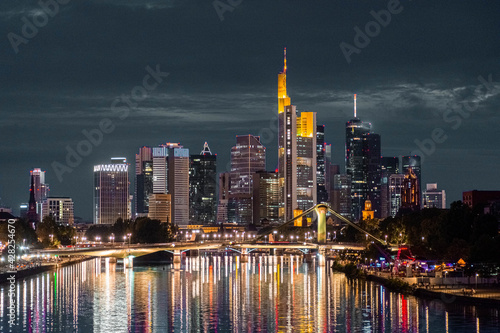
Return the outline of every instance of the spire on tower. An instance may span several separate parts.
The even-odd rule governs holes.
[[[286,74],[287,67],[286,52],[286,46],[284,49],[284,68],[283,73]]]
[[[356,94],[354,94],[354,118],[358,117],[357,116],[356,103]]]
[[[212,154],[207,142],[205,142],[204,145],[203,149],[200,154],[201,155],[212,155]]]

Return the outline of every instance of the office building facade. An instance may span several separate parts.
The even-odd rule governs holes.
[[[216,155],[211,152],[206,141],[203,149],[199,155],[190,155],[190,162],[189,178],[190,188],[190,221],[196,224],[210,224],[216,222],[217,196],[216,195],[217,176],[216,169]]]
[[[93,220],[94,224],[114,224],[118,218],[129,219],[128,211],[129,201],[129,194],[128,165],[125,158],[112,158],[110,164],[103,164],[94,166],[94,190],[93,213]]]

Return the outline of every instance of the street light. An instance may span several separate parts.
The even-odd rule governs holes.
[[[133,234],[129,233],[127,234],[129,241],[129,248],[130,246],[130,240],[131,242],[130,238],[131,240],[131,235]]]
[[[388,235],[385,235],[385,241],[387,245],[387,241]]]
[[[49,236],[51,239],[51,243],[53,243],[53,234],[50,234]]]

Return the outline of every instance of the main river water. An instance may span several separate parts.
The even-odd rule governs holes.
[[[9,284],[0,285],[0,332],[268,332],[500,332],[499,309],[465,306],[441,299],[426,300],[391,292],[376,283],[348,279],[343,275],[311,263],[303,263],[299,256],[274,256],[250,257],[249,263],[240,263],[239,257],[223,256],[186,257],[181,264],[123,269],[123,264],[95,259],[16,281],[15,296],[15,313],[17,326],[9,327],[8,307],[9,303],[8,292]]]

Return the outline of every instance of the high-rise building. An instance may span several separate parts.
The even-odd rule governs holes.
[[[153,164],[152,151],[151,147],[144,146],[140,148],[139,152],[136,156],[135,175],[135,213],[136,217],[141,216],[146,216],[149,210],[149,197],[153,192]]]
[[[326,180],[327,159],[327,154],[326,149],[327,145],[324,139],[324,131],[325,125],[317,125],[316,132],[316,145],[317,149],[316,153],[317,169],[316,177],[317,187],[317,202],[328,202],[328,194]],[[330,150],[332,145],[328,145]],[[331,150],[329,152],[331,155]]]
[[[34,195],[36,203],[36,211],[39,216],[39,220],[41,221],[41,213],[43,201],[48,197],[49,193],[49,185],[45,181],[45,171],[43,171],[39,168],[35,168],[30,171],[30,176],[33,176],[34,188]]]
[[[390,216],[395,217],[397,214],[401,206],[402,194],[403,189],[404,175],[400,174],[393,174],[389,176],[389,187],[390,209]]]
[[[371,123],[364,123],[357,117],[356,104],[356,93],[354,96],[354,118],[346,123],[346,149],[345,147],[346,174],[350,175],[352,184],[351,191],[351,217],[354,221],[361,219],[361,213],[368,195],[372,198],[375,210],[375,216],[379,218],[380,209],[380,136],[371,132]]]
[[[56,222],[60,224],[67,225],[73,225],[74,221],[74,205],[72,199],[67,197],[49,197],[44,200],[42,207],[42,211],[41,213],[42,217],[49,216],[53,217]]]
[[[307,209],[317,203],[317,154],[316,113],[312,112],[304,112],[297,114],[296,107],[292,105],[290,98],[287,94],[286,81],[286,73],[287,69],[286,56],[286,50],[285,48],[284,61],[284,67],[282,72],[278,74],[278,118],[279,122],[278,139],[278,171],[280,179],[281,195],[282,208],[280,206],[280,215],[285,221],[294,218],[294,210],[299,209]]]
[[[403,186],[401,194],[401,208],[404,208],[406,210],[416,210],[420,209],[420,194],[419,187],[420,189],[418,178],[411,167],[407,169],[405,176],[404,174]]]
[[[129,219],[129,188],[128,169],[129,165],[126,162],[126,158],[112,158],[110,164],[94,165],[94,192],[93,215],[93,220],[94,224],[114,224],[118,218]]]
[[[260,141],[260,137],[251,135],[236,136],[236,146],[232,147],[231,152],[230,196],[229,194],[228,215],[229,222],[241,224],[250,224],[253,220],[253,174],[258,171],[264,171],[266,166],[266,159],[265,148]]]
[[[170,223],[172,219],[172,211],[171,207],[172,205],[171,194],[164,194],[154,193],[149,196],[149,208],[148,217],[154,220],[158,220],[165,223]]]
[[[423,192],[422,197],[422,204],[424,208],[433,208],[446,209],[446,195],[445,190],[439,190],[436,183],[426,184],[426,191]]]
[[[419,196],[421,199],[421,191],[422,193],[421,186],[421,157],[417,155],[412,155],[414,156],[402,156],[402,166],[401,170],[402,174],[406,174],[408,173],[408,169],[411,168],[416,176],[417,177],[419,186],[418,187]]]
[[[212,154],[206,141],[204,147],[199,155],[190,155],[190,162],[189,180],[190,184],[190,220],[198,224],[210,224],[216,222],[216,202],[217,204],[216,189],[217,182],[216,179],[217,175],[216,170],[216,154]]]
[[[316,112],[302,112],[297,117],[297,160],[297,204],[296,208],[304,211],[314,206],[317,202],[317,144],[316,140],[317,136],[316,131]]]
[[[351,196],[351,190],[352,186],[351,181],[351,176],[346,174],[335,174],[333,177],[333,193],[332,208],[338,213],[346,218],[350,218],[352,211],[351,207],[352,203]]]
[[[189,167],[190,163],[189,156],[189,149],[184,148],[178,143],[168,143],[152,148],[153,170],[153,175],[152,179],[153,185],[153,194],[171,194],[171,211],[172,223],[179,225],[189,225]]]
[[[390,175],[395,174],[399,174],[399,157],[381,157],[381,210],[380,217],[385,218],[391,216],[391,212],[390,208],[391,204],[389,186],[389,179]]]
[[[253,222],[256,224],[266,220],[272,223],[279,222],[280,217],[279,213],[281,196],[281,190],[279,182],[279,174],[275,172],[259,171],[253,174],[254,180],[253,178],[254,190],[253,196],[254,204],[253,203],[254,213]]]
[[[218,196],[217,219],[217,223],[228,223],[228,208],[230,189],[230,172],[219,173],[219,183],[218,190],[219,194]]]
[[[369,196],[372,208],[374,212],[374,217],[379,218],[381,217],[381,149],[381,142],[380,135],[372,133],[368,133],[363,137],[365,146],[364,150],[366,166],[365,165],[367,184],[367,197]]]

